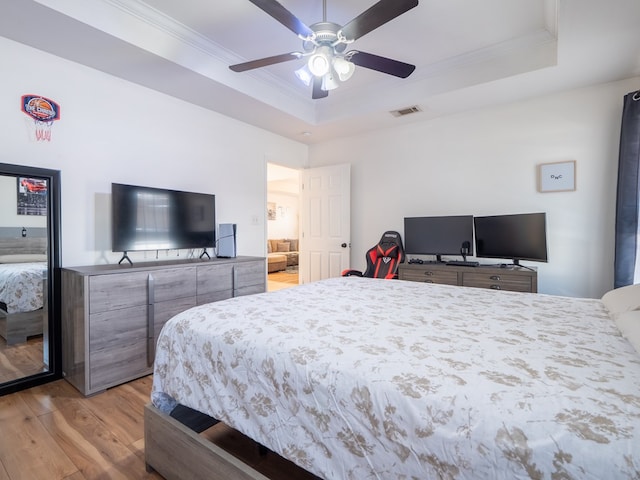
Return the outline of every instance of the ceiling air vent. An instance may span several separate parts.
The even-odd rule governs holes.
[[[419,112],[423,111],[422,110],[419,106],[411,106],[409,107],[408,107],[396,110],[390,112],[393,116],[398,117],[400,117]]]

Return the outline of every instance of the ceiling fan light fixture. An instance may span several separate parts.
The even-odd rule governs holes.
[[[313,75],[306,64],[303,65],[303,66],[298,69],[294,72],[297,78],[303,82],[307,87],[311,85],[313,77]]]
[[[349,80],[355,70],[355,65],[401,78],[407,78],[415,69],[415,65],[357,50],[345,53],[346,47],[358,39],[410,10],[418,5],[419,0],[379,0],[374,5],[343,25],[326,21],[326,6],[327,0],[323,0],[323,20],[308,26],[280,3],[280,0],[250,0],[250,2],[297,35],[303,42],[303,52],[292,52],[245,62],[228,66],[233,72],[240,72],[265,67],[301,58],[308,57],[306,68],[296,70],[295,74],[306,84],[313,84],[312,99],[326,98],[328,90],[339,87],[340,83]],[[307,73],[311,75],[309,80]]]
[[[347,60],[342,57],[336,57],[333,62],[333,67],[338,76],[339,80],[343,82],[351,78],[355,70],[355,65],[351,62]]]
[[[328,72],[330,73],[325,74],[322,79],[321,89],[325,91],[329,91],[338,88],[339,84],[339,83],[334,76],[332,72]]]
[[[331,58],[333,57],[333,53],[330,47],[326,46],[321,46],[323,47],[319,47],[315,53],[311,55],[308,61],[308,67],[311,73],[316,76],[320,77],[326,75],[330,71],[331,65]]]

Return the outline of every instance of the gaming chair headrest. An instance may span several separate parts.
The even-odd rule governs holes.
[[[400,235],[398,232],[392,231],[386,231],[382,236],[380,242],[378,243],[383,243],[385,242],[390,243],[394,243],[400,245],[402,244]]]
[[[377,245],[377,256],[380,257],[397,258],[400,254],[400,249],[398,245],[394,243],[383,243]]]
[[[403,247],[401,237],[399,233],[394,231],[386,231],[382,236],[378,244],[378,253],[382,256],[390,257],[395,258],[399,256],[403,253]]]

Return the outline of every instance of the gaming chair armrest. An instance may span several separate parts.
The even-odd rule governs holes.
[[[341,274],[343,277],[354,276],[363,277],[363,273],[360,271],[349,269],[345,269],[347,270],[343,270]]]

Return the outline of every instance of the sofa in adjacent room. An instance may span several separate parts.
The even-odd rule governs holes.
[[[268,259],[268,272],[271,273],[284,270],[288,267],[298,266],[298,239],[269,239],[267,243]]]

